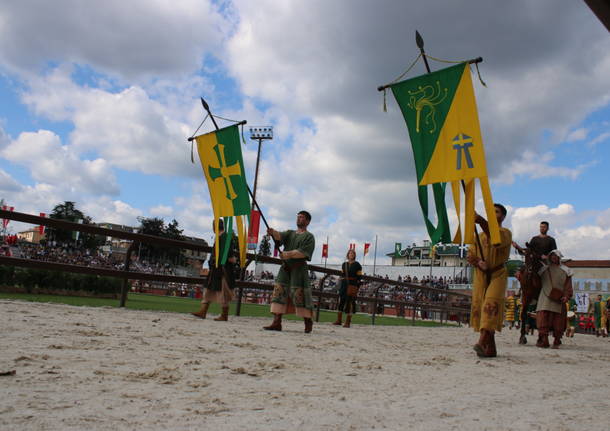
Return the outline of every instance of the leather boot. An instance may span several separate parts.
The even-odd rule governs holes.
[[[490,337],[489,339],[490,341],[488,345],[488,349],[486,351],[486,356],[489,357],[496,357],[497,353],[495,341],[495,331],[489,331],[490,333]]]
[[[559,347],[562,343],[560,338],[555,337],[554,340],[554,341],[551,347],[553,349],[559,349]]]
[[[338,312],[337,314],[337,318],[333,325],[337,325],[337,326],[342,324],[342,312]]]
[[[539,335],[538,342],[537,340],[536,346],[542,348],[547,348],[550,346],[548,336],[548,334],[543,334],[545,335]]]
[[[204,319],[206,318],[207,312],[209,307],[209,303],[202,303],[200,309],[198,312],[194,312],[190,313],[192,315],[199,318]]]
[[[304,324],[305,326],[304,333],[311,333],[312,331],[313,326],[313,322],[311,318],[304,318]]]
[[[473,347],[474,350],[480,358],[485,356],[485,348],[489,342],[488,332],[484,329],[480,330],[480,337],[478,341]]]
[[[216,321],[228,321],[228,318],[229,308],[227,305],[226,307],[222,307],[221,314],[213,320]]]
[[[281,325],[282,314],[274,314],[274,319],[271,325],[262,328],[265,330],[274,331],[282,331],[282,323]]]
[[[346,317],[346,320],[344,325],[342,326],[345,328],[349,328],[351,324],[352,315],[348,314]]]

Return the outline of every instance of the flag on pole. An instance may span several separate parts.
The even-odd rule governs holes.
[[[214,228],[217,239],[220,217],[229,218],[225,223],[227,242],[223,256],[219,256],[220,247],[217,240],[215,251],[216,264],[225,264],[232,236],[232,218],[235,217],[240,254],[240,265],[245,265],[246,249],[246,227],[251,208],[240,143],[240,137],[237,124],[222,129],[196,137],[198,153],[207,182],[210,194],[214,215]]]
[[[249,231],[248,238],[248,249],[255,250],[258,243],[258,238],[260,226],[260,211],[253,209],[250,215]]]
[[[350,243],[349,246],[349,250],[354,250],[355,252],[356,248],[356,244],[354,243]]]
[[[39,234],[42,235],[43,235],[45,230],[45,226],[43,225],[39,225],[38,230],[39,228]],[[39,213],[40,217],[46,217],[46,214],[44,213]]]
[[[400,257],[400,255],[402,248],[402,244],[400,243],[395,243],[395,248],[394,257]]]
[[[364,251],[363,255],[366,256],[368,254],[369,250],[371,244],[369,243],[365,243],[364,246]]]
[[[463,233],[459,217],[454,243],[474,243],[474,225],[475,177],[479,180],[488,220],[492,243],[497,244],[501,241],[487,174],[484,150],[470,70],[466,62],[454,66],[391,85],[392,91],[399,105],[408,127],[416,168],[419,199],[427,228],[432,243],[443,242],[447,243],[451,242],[450,232],[445,202],[445,188],[448,181],[451,185],[456,210],[460,215],[460,182],[465,181],[465,199],[464,210],[465,227]],[[438,225],[433,224],[429,210],[427,185],[432,184]]]
[[[10,221],[10,219],[2,219],[3,227],[5,230]],[[2,206],[2,209],[6,211],[14,211],[14,207],[10,206]]]
[[[328,244],[323,244],[322,249],[322,258],[328,258]]]

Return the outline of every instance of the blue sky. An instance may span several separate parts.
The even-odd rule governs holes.
[[[55,204],[71,199],[95,220],[137,225],[137,216],[176,218],[188,234],[210,238],[211,209],[200,166],[190,163],[190,147],[186,140],[204,116],[198,97],[204,96],[217,115],[258,125],[274,125],[274,141],[264,143],[258,197],[268,219],[277,229],[293,228],[295,212],[305,208],[315,214],[311,228],[320,243],[329,235],[331,262],[340,262],[349,243],[372,243],[378,235],[380,256],[392,250],[394,242],[420,242],[426,237],[416,197],[413,162],[405,126],[394,100],[388,94],[388,113],[381,112],[382,97],[375,88],[401,74],[418,53],[413,40],[416,27],[425,37],[428,54],[445,59],[485,57],[480,70],[488,86],[475,85],[494,199],[510,206],[507,224],[520,243],[536,233],[539,220],[547,219],[564,253],[573,258],[610,258],[610,206],[604,192],[610,184],[610,83],[610,35],[583,2],[569,3],[559,12],[552,1],[491,4],[480,0],[405,5],[395,2],[337,1],[332,3],[287,1],[188,1],[173,5],[160,1],[110,1],[90,6],[61,1],[30,8],[19,2],[0,6],[0,61],[0,197],[24,213],[49,212]],[[251,185],[257,146],[246,135],[244,157]],[[424,73],[421,63],[408,76]],[[36,27],[36,38],[27,32]],[[13,230],[26,228],[12,223]],[[313,260],[319,259],[320,245]]]

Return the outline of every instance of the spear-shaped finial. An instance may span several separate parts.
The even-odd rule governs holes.
[[[416,30],[416,43],[418,47],[421,50],[425,49],[424,48],[424,42],[422,37],[420,33]]]
[[[416,43],[418,47],[420,50],[421,55],[423,58],[427,73],[431,73],[431,69],[430,69],[424,49],[424,42],[422,37],[420,33],[416,30]]]

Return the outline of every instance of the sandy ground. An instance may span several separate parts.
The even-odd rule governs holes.
[[[179,430],[212,429],[233,430],[367,430],[372,429],[541,430],[607,430],[609,426],[609,387],[610,341],[582,335],[566,340],[561,350],[539,349],[530,344],[518,346],[516,331],[504,331],[498,338],[499,358],[479,360],[471,349],[476,336],[467,328],[354,327],[346,329],[326,324],[315,325],[313,334],[303,334],[301,322],[286,322],[283,333],[270,333],[260,329],[267,319],[232,317],[229,323],[203,321],[181,314],[30,303],[2,300],[0,304],[0,371],[17,370],[14,376],[0,376],[0,430]]]

